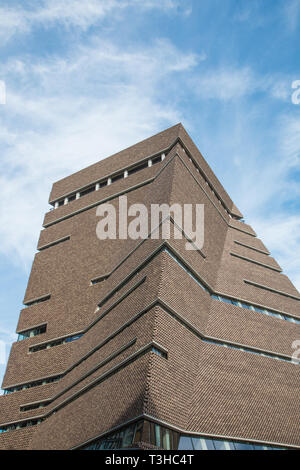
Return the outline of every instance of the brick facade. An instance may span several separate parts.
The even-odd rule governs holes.
[[[55,183],[49,199],[52,204],[152,158],[165,154],[162,160],[47,212],[24,299],[25,308],[20,312],[17,333],[47,323],[47,332],[13,343],[2,387],[6,389],[31,384],[36,384],[0,397],[0,429],[11,424],[18,428],[0,433],[0,449],[67,449],[76,448],[131,420],[143,418],[160,422],[182,433],[192,433],[280,444],[295,447],[300,446],[298,393],[300,366],[291,362],[292,342],[300,338],[300,325],[231,304],[215,300],[214,293],[300,318],[300,295],[252,228],[240,220],[242,216],[180,123],[157,135]],[[128,204],[141,203],[150,209],[150,204],[205,204],[205,241],[202,251],[186,251],[184,239],[109,240],[101,241],[96,237],[96,208],[108,200],[118,211],[118,197],[121,193],[128,196]],[[20,406],[44,403],[48,405],[20,412]],[[153,448],[152,443],[141,440],[136,447]],[[50,383],[38,382],[59,375],[61,380]],[[71,342],[61,340],[78,334],[83,336]],[[163,355],[157,355],[152,347],[161,349]],[[40,346],[40,351],[28,352],[34,346]],[[35,425],[22,427],[30,419]],[[235,348],[224,347],[231,343]]]

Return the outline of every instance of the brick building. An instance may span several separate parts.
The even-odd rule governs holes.
[[[0,397],[0,449],[152,448],[179,449],[248,449],[295,448],[300,446],[299,413],[299,364],[292,358],[294,341],[300,338],[300,295],[251,227],[243,221],[242,216],[180,123],[179,124],[55,183],[50,196],[51,210],[46,214],[17,327],[19,339],[12,347],[3,384],[4,395]],[[126,194],[129,204],[205,204],[205,235],[203,248],[195,251],[186,250],[186,239],[165,238],[99,240],[96,235],[97,207],[108,201],[118,210],[118,197]]]

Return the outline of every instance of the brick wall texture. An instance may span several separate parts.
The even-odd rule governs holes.
[[[243,217],[182,126],[179,124],[167,130],[55,183],[49,199],[51,203],[147,158],[164,152],[166,156],[162,161],[47,213],[35,256],[24,299],[24,304],[49,294],[48,300],[22,308],[16,331],[22,331],[47,323],[47,332],[13,344],[2,387],[7,388],[57,375],[62,375],[61,380],[0,396],[0,427],[40,417],[43,421],[36,425],[0,433],[0,449],[72,449],[130,420],[144,416],[186,432],[277,443],[296,447],[300,445],[299,418],[299,365],[203,341],[207,337],[291,358],[293,351],[292,342],[300,338],[300,325],[213,299],[196,281],[202,281],[211,291],[300,318],[300,295],[252,228],[239,220]],[[109,200],[119,217],[119,193],[127,196],[129,204],[144,204],[150,210],[151,204],[204,204],[204,244],[201,251],[187,251],[185,238],[164,240],[160,232],[159,239],[99,240],[95,232],[99,218],[96,214],[97,207]],[[79,333],[83,335],[75,341],[33,352],[28,348]],[[20,406],[47,400],[48,406],[20,412]],[[167,352],[167,359],[151,350],[153,344]],[[151,443],[140,442],[139,447],[151,448]],[[249,284],[245,280],[264,286],[272,290]],[[58,244],[51,244],[66,237],[70,237]],[[93,285],[92,279],[103,278]]]

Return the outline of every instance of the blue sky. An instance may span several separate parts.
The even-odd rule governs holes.
[[[13,340],[25,289],[52,183],[61,178],[178,122],[182,122],[246,219],[254,228],[295,285],[300,289],[300,201],[300,106],[292,103],[292,82],[300,79],[300,63],[299,54],[300,0],[86,0],[0,1],[0,79],[6,83],[6,104],[0,106],[0,279],[0,340],[6,342],[6,355]],[[0,380],[6,366],[0,364]]]

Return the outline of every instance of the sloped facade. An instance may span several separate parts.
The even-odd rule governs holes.
[[[46,214],[31,272],[17,328],[20,338],[12,347],[3,384],[5,395],[0,397],[0,449],[154,448],[181,449],[296,448],[300,446],[299,417],[299,365],[292,358],[292,342],[300,338],[300,295],[252,228],[242,221],[242,216],[182,126],[179,124],[54,184],[49,201],[54,208]],[[205,204],[204,247],[196,251],[185,250],[186,239],[100,240],[96,237],[97,207],[106,202],[113,204],[118,212],[118,197],[126,194],[129,204],[141,203],[150,209],[151,204]]]

